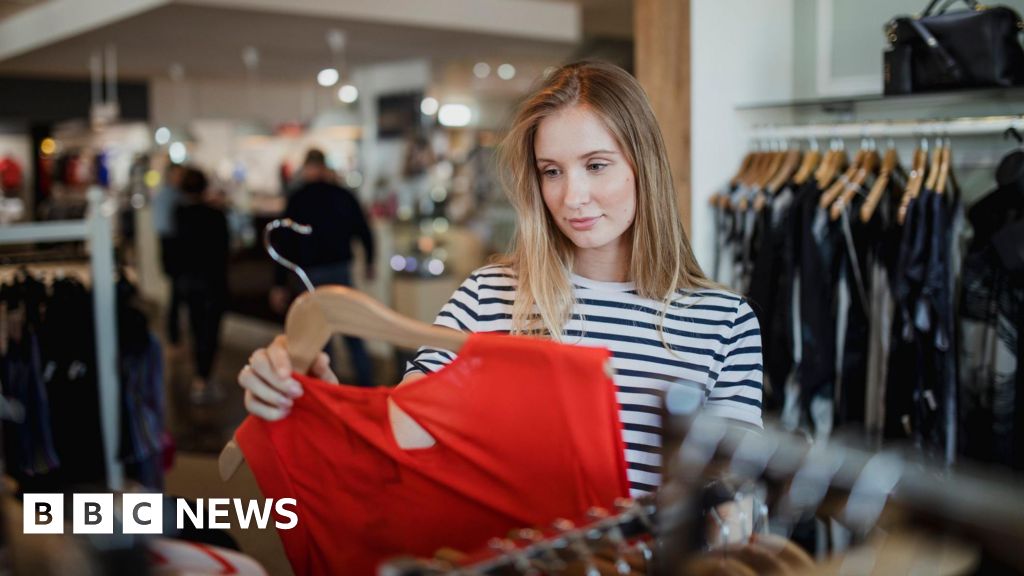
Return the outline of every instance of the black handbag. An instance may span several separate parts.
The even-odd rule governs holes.
[[[884,56],[884,90],[887,95],[970,88],[1015,86],[1024,84],[1024,53],[1019,38],[1024,22],[1016,11],[1006,6],[984,6],[973,0],[962,0],[970,9],[946,12],[948,8],[959,0],[948,0],[940,9],[934,10],[940,0],[931,0],[924,12],[918,17],[903,16],[892,19],[885,28],[890,45]]]

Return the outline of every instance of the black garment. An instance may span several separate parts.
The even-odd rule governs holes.
[[[312,227],[312,235],[306,236],[290,233],[280,235],[279,250],[284,256],[305,269],[351,262],[352,258],[352,240],[357,237],[363,245],[367,264],[372,265],[374,260],[374,242],[366,217],[354,194],[349,190],[333,184],[324,182],[311,182],[304,185],[289,197],[284,217]],[[277,266],[275,275],[277,285],[285,285],[287,278],[287,270]]]
[[[796,184],[789,183],[772,196],[759,215],[757,240],[758,248],[752,271],[748,298],[761,326],[765,371],[765,408],[777,412],[783,404],[785,380],[792,369],[793,359],[792,352],[791,325],[792,266],[788,242]]]
[[[1024,386],[1021,379],[1022,373],[1021,330],[1024,317],[1024,284],[1019,277],[1021,266],[1006,247],[1018,248],[1024,241],[1024,234],[1014,234],[1015,229],[1024,229],[1024,196],[1015,189],[1001,188],[993,191],[974,204],[967,213],[974,233],[963,262],[959,322],[962,338],[959,348],[960,403],[959,420],[959,451],[970,459],[1003,464],[1024,470]]]
[[[840,222],[842,248],[839,253],[841,282],[849,300],[846,319],[838,378],[840,383],[837,396],[835,422],[837,427],[845,425],[863,426],[865,420],[866,404],[866,389],[870,324],[870,275],[872,264],[871,239],[877,236],[877,218],[864,224],[859,217],[860,202],[856,201],[842,213]]]
[[[952,305],[952,277],[950,265],[950,253],[952,249],[952,227],[956,204],[946,205],[947,197],[925,189],[912,203],[905,226],[896,290],[899,313],[894,329],[898,323],[900,342],[893,354],[887,389],[887,436],[910,438],[926,454],[948,463],[953,459],[952,442],[956,424],[953,418],[956,404],[955,357],[953,350]]]
[[[223,212],[207,205],[198,203],[179,206],[176,213],[176,227],[178,231],[179,265],[179,285],[182,298],[188,307],[197,376],[205,380],[209,378],[219,345],[220,324],[226,304],[227,292],[227,271],[229,240],[227,221]]]
[[[210,286],[226,287],[228,255],[230,241],[227,220],[223,211],[202,203],[179,204],[175,213],[176,230],[178,231],[176,257],[176,268],[181,278],[202,278]]]
[[[213,284],[202,278],[196,277],[183,277],[182,282],[182,289],[184,300],[187,306],[197,375],[206,381],[210,376],[219,346],[220,327],[226,304],[226,293],[222,285]]]
[[[53,438],[62,465],[46,478],[39,478],[33,489],[40,489],[44,486],[60,491],[75,487],[106,486],[105,454],[100,409],[92,295],[82,284],[74,280],[55,281],[46,308],[46,319],[40,331],[40,343],[43,359],[43,373],[50,401]]]
[[[794,224],[797,228],[798,238],[796,260],[799,266],[800,292],[800,338],[802,350],[799,371],[802,410],[809,415],[812,402],[817,398],[833,403],[836,366],[835,289],[838,271],[839,230],[831,222],[825,210],[818,205],[822,192],[813,180],[802,190]]]
[[[178,344],[180,340],[180,311],[183,301],[179,278],[178,263],[179,256],[176,238],[170,237],[163,237],[160,239],[162,264],[165,273],[168,277],[170,282],[170,292],[166,320],[166,327],[169,341],[173,344]]]
[[[926,203],[922,200],[928,192],[924,192],[909,204],[903,226],[896,269],[891,280],[897,311],[893,320],[890,360],[886,390],[886,402],[884,437],[908,439],[914,435],[913,419],[915,390],[919,388],[920,373],[924,361],[919,341],[915,336],[912,308],[921,287],[926,256],[924,252],[925,224],[920,222],[926,215]]]

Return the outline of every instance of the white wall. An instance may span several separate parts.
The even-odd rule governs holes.
[[[713,252],[713,230],[708,198],[734,174],[747,148],[746,129],[754,119],[750,113],[737,113],[735,106],[744,102],[785,99],[792,96],[793,83],[794,0],[692,0],[691,5],[692,123],[691,127],[692,149],[692,213],[690,235],[697,258],[706,271],[710,271]]]

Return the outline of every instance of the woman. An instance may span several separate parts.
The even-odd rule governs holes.
[[[466,280],[440,312],[434,323],[463,331],[543,335],[565,342],[607,347],[612,351],[631,489],[635,496],[655,490],[660,483],[660,442],[659,393],[669,381],[686,380],[706,390],[708,411],[750,425],[761,427],[762,372],[761,339],[757,319],[744,299],[717,289],[704,276],[693,255],[680,220],[662,135],[642,88],[628,72],[607,63],[584,62],[565,66],[552,73],[521,107],[499,151],[505,186],[519,218],[513,250],[500,263],[478,269]],[[282,336],[269,347],[257,351],[239,377],[249,412],[269,420],[287,416],[293,399],[303,394],[300,385],[288,377],[290,366]],[[451,362],[453,353],[422,348],[407,371],[403,384]],[[322,357],[311,372],[318,378],[336,382]]]

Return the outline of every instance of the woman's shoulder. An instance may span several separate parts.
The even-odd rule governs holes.
[[[495,264],[489,264],[476,269],[468,276],[465,283],[481,286],[514,286],[516,282],[516,275],[514,270],[506,264],[497,263]]]
[[[691,309],[705,311],[732,318],[741,316],[751,311],[750,306],[744,297],[728,290],[715,288],[694,288],[677,290],[679,297],[670,304],[677,310]]]

